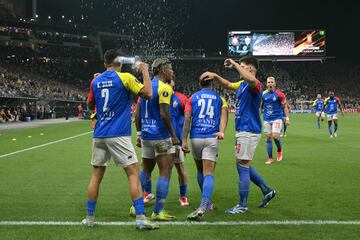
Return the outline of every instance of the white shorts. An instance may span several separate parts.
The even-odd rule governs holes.
[[[191,141],[192,152],[194,159],[194,160],[199,161],[204,159],[216,162],[218,158],[218,152],[219,146],[218,139],[214,138],[192,138]]]
[[[337,120],[338,119],[337,114],[337,113],[333,114],[327,114],[327,121]]]
[[[131,141],[131,137],[115,137],[111,138],[93,138],[93,150],[91,164],[94,166],[107,166],[110,162],[111,157],[116,165],[124,168],[134,163],[137,163],[138,161],[134,148]]]
[[[261,136],[261,134],[257,134],[248,132],[236,132],[236,135],[235,156],[237,160],[252,160],[257,146],[260,140]]]
[[[270,121],[264,121],[264,133],[268,134],[275,133],[281,133],[282,121],[282,119],[276,119],[278,120]]]
[[[184,153],[182,149],[182,147],[177,145],[176,147],[175,145],[175,150],[176,150],[174,159],[174,163],[177,164],[183,163],[185,159]]]
[[[316,112],[316,117],[318,117],[319,118],[321,114],[321,118],[324,118],[325,117],[325,113],[323,112]]]
[[[166,138],[168,139],[156,140],[142,140],[142,158],[153,159],[160,155],[173,154],[175,153],[175,146],[173,146],[171,138]]]

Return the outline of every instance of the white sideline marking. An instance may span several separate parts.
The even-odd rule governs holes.
[[[158,223],[161,225],[184,225],[188,226],[197,225],[360,225],[360,220],[348,221],[324,220],[299,220],[277,221],[273,221],[229,221],[205,222],[207,221],[201,222],[177,221],[169,222],[164,222]],[[27,225],[31,226],[35,225],[48,226],[55,226],[59,225],[62,226],[66,225],[71,226],[76,226],[81,225],[81,222],[65,221],[0,221],[0,225],[20,225],[22,226]],[[135,221],[131,222],[122,222],[96,222],[97,225],[110,226],[130,226],[135,225]]]
[[[86,135],[93,132],[94,131],[91,131],[87,132],[70,137],[58,140],[43,144],[28,148],[24,149],[9,153],[2,155],[0,155],[0,158],[2,158],[16,154],[35,149],[43,147],[54,144],[68,140],[79,137],[85,135]]]

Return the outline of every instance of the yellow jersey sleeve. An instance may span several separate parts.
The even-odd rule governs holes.
[[[228,105],[226,101],[223,97],[221,97],[222,103],[222,108],[228,108]]]
[[[160,81],[159,80],[158,92],[159,100],[159,104],[163,103],[171,105],[170,104],[171,99],[173,92],[173,90],[170,85],[164,83]]]
[[[242,80],[234,83],[231,83],[230,86],[236,91],[237,91],[241,84],[241,83],[245,82]]]
[[[141,89],[142,89],[144,85],[136,79],[136,77],[129,73],[123,73],[117,72],[118,75],[122,82],[126,88],[128,90],[132,92],[137,95]]]
[[[316,100],[314,100],[312,106],[316,106]]]
[[[327,97],[324,102],[324,106],[326,106],[328,102],[329,98],[330,97]]]

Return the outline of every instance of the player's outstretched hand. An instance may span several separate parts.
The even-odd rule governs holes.
[[[287,117],[285,121],[285,125],[288,126],[290,125],[290,121],[288,117]]]
[[[224,138],[224,133],[222,132],[218,132],[214,134],[216,137],[216,139],[221,140],[225,139]]]
[[[142,147],[141,141],[141,137],[139,136],[137,136],[136,142],[136,146],[140,148]]]
[[[149,68],[148,64],[147,64],[143,62],[139,62],[137,65],[137,70],[142,73],[147,72]]]
[[[343,118],[345,116],[343,111],[341,111],[341,114]]]
[[[234,68],[237,63],[232,59],[228,58],[230,59],[226,59],[224,62],[224,64],[225,68],[229,68],[230,69]]]
[[[210,72],[205,72],[200,76],[200,80],[205,81],[209,81],[214,79],[217,75],[216,73]]]
[[[186,142],[185,141],[182,145],[182,149],[185,154],[188,153],[190,153],[190,150]]]

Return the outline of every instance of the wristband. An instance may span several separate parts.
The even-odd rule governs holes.
[[[137,136],[141,136],[142,132],[141,131],[137,131]]]

